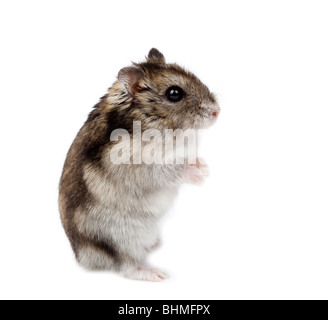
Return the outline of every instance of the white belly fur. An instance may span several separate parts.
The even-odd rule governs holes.
[[[77,224],[80,232],[90,235],[102,241],[108,241],[115,245],[122,253],[130,257],[139,261],[143,259],[150,248],[152,248],[157,241],[159,236],[158,225],[159,220],[172,204],[177,194],[178,186],[176,186],[155,192],[148,193],[148,195],[136,196],[120,194],[121,190],[115,186],[111,185],[106,179],[94,172],[91,176],[90,172],[85,177],[89,189],[97,201],[97,203],[84,212],[77,214],[78,219]]]

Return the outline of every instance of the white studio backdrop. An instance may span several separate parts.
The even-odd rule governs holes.
[[[328,146],[328,82],[327,3],[323,1],[102,1],[0,1],[0,75],[1,137],[0,294],[0,299],[328,299],[327,225],[328,221]],[[57,205],[57,188],[66,152],[89,112],[115,80],[119,70],[133,61],[142,61],[151,47],[156,47],[164,53],[168,61],[179,63],[197,74],[204,83],[218,95],[222,110],[219,121],[203,138],[202,152],[211,169],[211,175],[203,187],[184,186],[176,203],[163,223],[163,247],[151,256],[151,263],[170,272],[171,278],[163,283],[147,283],[130,281],[110,273],[90,273],[78,268],[60,223]]]

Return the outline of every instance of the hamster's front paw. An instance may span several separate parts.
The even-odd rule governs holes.
[[[190,164],[186,166],[185,173],[185,180],[187,183],[198,184],[202,184],[205,180],[205,179],[209,174],[209,170],[207,164],[201,159],[197,158],[196,163],[197,164]]]
[[[155,282],[159,282],[169,277],[166,273],[160,270],[152,268],[148,268],[139,266],[130,269],[126,271],[124,275],[128,278],[134,280],[150,281]]]

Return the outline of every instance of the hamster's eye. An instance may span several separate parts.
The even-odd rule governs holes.
[[[184,96],[184,92],[180,87],[176,86],[171,86],[166,92],[166,96],[169,101],[174,102],[178,102],[182,100]]]

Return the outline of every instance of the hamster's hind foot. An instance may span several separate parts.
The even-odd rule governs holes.
[[[153,268],[148,268],[139,266],[128,269],[124,274],[124,276],[130,279],[135,280],[158,282],[159,282],[168,278],[169,276],[164,272],[160,270]]]

